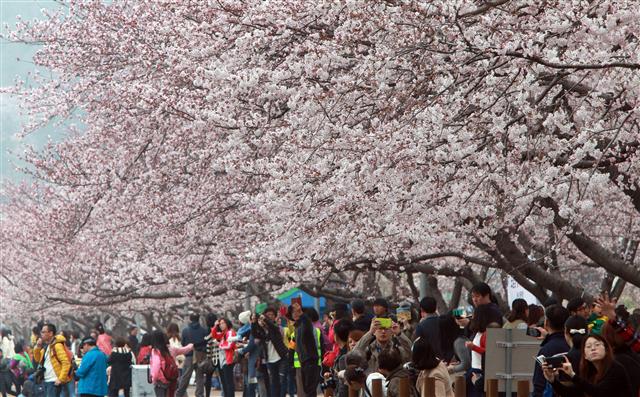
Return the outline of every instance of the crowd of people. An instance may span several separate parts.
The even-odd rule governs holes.
[[[480,282],[471,289],[470,306],[439,314],[436,299],[424,297],[416,308],[407,301],[396,306],[382,298],[374,300],[368,309],[366,302],[336,303],[322,318],[314,308],[302,307],[301,301],[294,299],[288,307],[269,307],[260,313],[241,312],[236,323],[209,312],[202,323],[199,313],[190,314],[190,322],[181,332],[178,324],[171,324],[164,330],[154,330],[139,337],[137,327],[131,326],[128,335],[113,336],[100,324],[82,340],[76,333],[58,332],[54,324],[46,323],[34,327],[31,341],[15,341],[8,329],[2,329],[0,344],[0,389],[3,397],[8,394],[30,397],[129,396],[132,385],[132,364],[148,365],[148,382],[152,383],[156,397],[185,397],[191,380],[195,376],[195,397],[210,397],[212,388],[220,384],[222,396],[231,397],[241,387],[243,397],[315,397],[319,392],[329,390],[337,397],[348,397],[350,387],[364,397],[371,397],[374,380],[381,379],[383,397],[399,397],[401,379],[408,379],[410,397],[420,396],[426,379],[433,378],[437,397],[454,397],[454,376],[463,375],[466,381],[466,395],[470,397],[484,396],[487,330],[494,327],[521,330],[541,341],[533,377],[533,397],[559,396],[564,397],[640,397],[640,341],[638,323],[640,313],[631,313],[604,295],[590,303],[581,298],[571,299],[565,306],[552,300],[543,306],[529,305],[522,299],[514,299],[509,313],[502,313],[488,285]]]

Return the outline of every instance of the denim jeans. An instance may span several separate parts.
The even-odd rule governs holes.
[[[284,368],[285,366],[284,374],[285,378],[281,385],[281,391],[279,397],[286,397],[287,393],[291,397],[296,396],[296,371],[292,364],[285,359]]]
[[[281,397],[283,388],[286,389],[286,360],[282,359],[274,363],[267,363],[267,367],[269,376],[270,392],[269,397]]]
[[[56,387],[55,382],[44,382],[45,390],[45,397],[60,397],[62,389],[62,386],[57,386]]]

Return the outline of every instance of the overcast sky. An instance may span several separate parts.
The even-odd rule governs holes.
[[[16,155],[24,151],[25,145],[32,144],[39,147],[46,143],[50,136],[56,137],[60,136],[53,127],[43,129],[23,139],[17,139],[16,134],[22,122],[16,99],[0,92],[0,177],[3,181],[5,178],[16,181],[22,180],[26,177],[15,170],[18,160]],[[0,38],[0,86],[4,87],[13,85],[17,75],[26,80],[28,71],[35,71],[35,67],[31,61],[33,54],[37,51],[37,47],[22,44],[10,43]],[[0,0],[0,14],[2,34],[6,33],[5,23],[13,27],[17,15],[21,16],[23,20],[29,20],[41,17],[41,9],[46,8],[52,9],[58,6],[53,0]]]

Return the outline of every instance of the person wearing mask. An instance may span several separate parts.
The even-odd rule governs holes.
[[[137,358],[140,348],[138,339],[138,335],[137,337],[139,331],[137,326],[133,325],[129,327],[128,332],[128,336],[127,343],[129,347]]]
[[[421,316],[422,319],[418,325],[415,332],[415,338],[421,338],[431,344],[431,348],[439,358],[443,358],[442,346],[440,328],[440,320],[437,311],[437,301],[432,297],[427,296],[420,300]]]
[[[391,347],[380,351],[378,365],[378,372],[385,376],[386,384],[386,397],[400,397],[400,381],[404,378],[410,379],[411,375],[408,369],[404,368],[403,361],[400,351],[396,347]],[[409,386],[409,397],[419,397],[416,388]]]
[[[320,381],[320,374],[322,339],[320,330],[314,327],[312,320],[307,313],[304,312],[300,302],[293,302],[290,307],[290,315],[294,323],[295,333],[293,338],[295,342],[294,365],[297,369],[297,394],[301,397],[315,397],[317,387]]]
[[[154,386],[154,390],[156,397],[174,397],[178,382],[179,376],[179,371],[176,363],[170,351],[168,338],[166,334],[160,330],[156,330],[151,333],[151,348],[150,371],[151,381]]]
[[[150,362],[152,348],[151,345],[151,333],[145,333],[142,337],[139,347],[139,351],[136,357],[136,363],[142,365],[148,365]]]
[[[287,358],[288,351],[283,339],[283,335],[277,323],[277,313],[274,308],[268,307],[259,318],[259,323],[266,332],[266,360],[269,377],[270,392],[270,396],[279,397],[282,395],[282,391],[285,387]]]
[[[550,305],[545,312],[546,317],[544,327],[547,333],[540,346],[537,356],[542,355],[546,357],[550,357],[562,353],[567,353],[570,349],[565,338],[564,331],[566,322],[569,317],[569,311],[565,308],[559,305]],[[545,390],[548,386],[540,364],[536,360],[533,378],[533,390],[532,397],[543,397]]]
[[[80,348],[83,356],[81,363],[75,374],[76,379],[78,379],[78,394],[82,397],[103,397],[108,393],[107,376],[107,357],[97,346],[97,341],[91,337],[87,337],[82,340],[80,344]]]
[[[553,388],[554,392],[561,397],[583,396],[587,395],[591,397],[636,397],[637,395],[632,394],[631,383],[622,364],[614,360],[613,349],[602,336],[593,334],[588,336],[583,345],[580,369],[580,375],[577,375],[570,362],[567,358],[561,368],[553,368],[545,364],[541,367],[545,378]],[[570,379],[569,384],[560,381],[559,372],[563,373]]]
[[[435,397],[454,397],[451,379],[447,367],[443,361],[438,358],[432,348],[431,344],[423,338],[419,338],[414,341],[412,348],[412,367],[419,372],[416,384],[416,388],[421,395],[427,378],[434,378],[435,382]]]
[[[195,397],[204,397],[204,374],[197,364],[206,358],[206,342],[205,337],[211,332],[200,324],[200,316],[196,313],[192,313],[189,318],[191,323],[182,330],[181,342],[184,347],[193,343],[193,350],[185,354],[185,359],[183,368],[176,393],[176,397],[184,397],[193,372],[195,371],[195,379],[196,383],[195,392]]]
[[[581,297],[577,297],[569,300],[566,307],[569,311],[571,316],[579,316],[584,318],[585,320],[589,318],[590,312],[589,306],[585,300]]]
[[[526,330],[528,327],[529,311],[529,307],[527,303],[524,299],[519,298],[512,301],[512,309],[507,318],[507,322],[503,326],[504,329],[522,329]]]
[[[365,333],[370,329],[371,323],[373,316],[369,313],[367,313],[364,301],[360,300],[355,300],[351,302],[351,306],[352,318],[355,329],[359,330]]]
[[[236,348],[235,338],[236,334],[230,321],[225,318],[217,320],[214,327],[211,331],[211,336],[219,342],[219,362],[222,374],[222,383],[223,393],[225,397],[233,397],[235,394],[235,384],[233,372],[234,362],[234,356]]]
[[[55,325],[48,323],[43,325],[40,335],[33,352],[35,363],[39,363],[44,369],[44,377],[45,397],[59,397],[62,391],[63,386],[71,381],[69,376],[72,363],[70,361],[66,353],[65,345],[66,339],[61,335],[56,335],[57,331]]]
[[[115,347],[112,351],[108,359],[109,369],[109,397],[118,397],[120,390],[123,390],[125,397],[129,397],[132,383],[132,373],[131,366],[135,364],[135,357],[131,350],[127,345],[127,340],[121,337],[115,339]]]
[[[372,322],[370,330],[360,339],[354,349],[359,351],[367,358],[369,371],[372,371],[378,368],[378,357],[381,351],[391,347],[395,347],[400,351],[403,362],[411,361],[411,340],[404,335],[397,323],[392,323],[392,327],[383,327],[379,319],[375,318]]]

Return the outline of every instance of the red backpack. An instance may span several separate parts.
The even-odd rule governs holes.
[[[179,370],[174,358],[170,355],[163,355],[164,365],[162,371],[165,378],[170,384],[178,380],[179,374]]]

